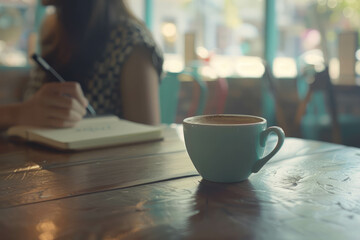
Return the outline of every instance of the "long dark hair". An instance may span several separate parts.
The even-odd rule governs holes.
[[[50,30],[53,32],[51,39],[43,39],[42,44],[49,45],[42,52],[43,57],[51,64],[55,66],[61,74],[70,80],[81,80],[73,78],[81,77],[101,54],[105,46],[106,41],[109,37],[110,31],[120,20],[129,18],[134,20],[139,21],[130,11],[123,0],[60,0],[56,2],[56,21],[55,28]]]

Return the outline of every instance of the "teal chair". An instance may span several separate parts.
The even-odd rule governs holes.
[[[336,85],[338,86],[334,86],[334,90],[337,102],[338,112],[338,119],[340,126],[341,130],[342,142],[343,144],[351,146],[360,147],[360,86]]]
[[[162,123],[169,124],[174,123],[176,118],[178,102],[179,100],[180,82],[178,78],[179,74],[180,73],[167,72],[163,78],[160,84],[159,95],[160,102],[161,120]]]
[[[314,74],[314,81],[309,85],[309,89],[307,94],[300,109],[305,113],[301,120],[301,130],[304,138],[327,141],[353,146],[360,147],[360,117],[359,113],[360,93],[360,86],[350,86],[332,85],[327,67],[325,70]]]
[[[330,79],[328,68],[327,66],[323,71],[314,73],[313,80],[309,85],[308,91],[305,97],[301,102],[298,109],[296,121],[300,124],[302,136],[307,139],[329,141],[337,143],[342,143],[341,129],[340,127],[335,96],[333,86]]]
[[[338,121],[335,97],[327,68],[320,72],[312,71],[305,75],[299,75],[297,79],[289,79],[285,82],[290,83],[283,86],[279,85],[285,83],[277,80],[272,74],[269,66],[265,65],[265,71],[264,76],[268,81],[270,89],[275,99],[276,111],[276,124],[283,128],[287,136],[292,137],[299,137],[308,139],[319,140],[341,143],[341,137],[340,126]],[[299,87],[300,83],[306,83],[307,87],[304,98],[300,96]]]
[[[177,119],[178,107],[180,95],[182,90],[185,90],[181,88],[181,82],[184,81],[184,82],[188,81],[192,82],[190,101],[191,103],[186,110],[184,117],[203,114],[207,103],[208,91],[207,84],[203,80],[199,73],[198,75],[197,69],[191,68],[186,68],[185,70],[179,73],[167,72],[163,78],[160,84],[159,93],[160,107],[161,113],[161,122],[167,124],[173,123],[181,120]]]
[[[189,109],[187,116],[201,115],[204,114],[206,106],[208,99],[208,86],[199,72],[199,68],[201,67],[201,62],[197,61],[193,61],[189,66],[185,68],[185,69],[182,73],[182,75],[186,75],[190,77],[194,81],[192,99],[192,103]]]
[[[332,142],[353,146],[360,147],[360,107],[360,86],[334,86],[331,81],[328,66],[318,72],[312,67],[305,68],[295,81],[291,81],[293,85],[278,86],[282,83],[273,76],[270,67],[265,64],[265,70],[263,78],[268,81],[269,88],[274,98],[276,107],[276,124],[283,128],[287,136],[294,137]]]

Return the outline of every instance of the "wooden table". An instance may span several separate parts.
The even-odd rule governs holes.
[[[38,239],[42,240],[63,239],[242,239],[360,239],[360,149],[327,143],[290,138],[286,139],[285,144],[282,149],[259,173],[251,175],[249,180],[235,184],[220,184],[204,181],[197,174],[185,150],[178,128],[167,127],[164,141],[72,153],[55,152],[33,144],[14,143],[2,136],[0,143],[0,239]]]

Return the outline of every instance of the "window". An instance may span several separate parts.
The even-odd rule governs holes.
[[[36,44],[36,38],[34,32],[35,24],[36,0],[0,0],[0,66],[19,67],[26,66],[28,63],[28,52],[33,51]]]
[[[242,1],[234,0],[154,0],[153,26],[153,33],[158,43],[160,43],[165,53],[165,70],[174,71],[180,71],[192,61],[200,57],[206,61],[217,61],[217,65],[229,65],[226,75],[236,74],[236,66],[234,58],[245,56],[252,56],[263,57],[263,34],[264,4],[265,0],[246,0]]]
[[[302,1],[284,0],[277,0],[277,20],[279,32],[278,50],[277,57],[286,57],[295,60],[301,67],[305,65],[313,65],[320,68],[325,63],[330,65],[330,72],[333,82],[344,81],[354,81],[356,77],[356,71],[360,72],[360,66],[357,62],[360,58],[360,54],[355,54],[358,48],[359,43],[357,30],[360,26],[360,22],[358,20],[360,16],[360,5],[358,1],[352,0],[306,0]],[[273,72],[281,72],[281,68]],[[284,64],[279,67],[285,69]]]

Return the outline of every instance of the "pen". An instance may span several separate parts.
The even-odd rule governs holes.
[[[39,56],[35,53],[32,56],[33,60],[44,70],[49,73],[53,76],[60,82],[66,82],[64,78],[53,69],[43,58]],[[96,114],[95,110],[93,108],[90,104],[88,104],[87,109],[89,111],[91,115],[95,116]]]

